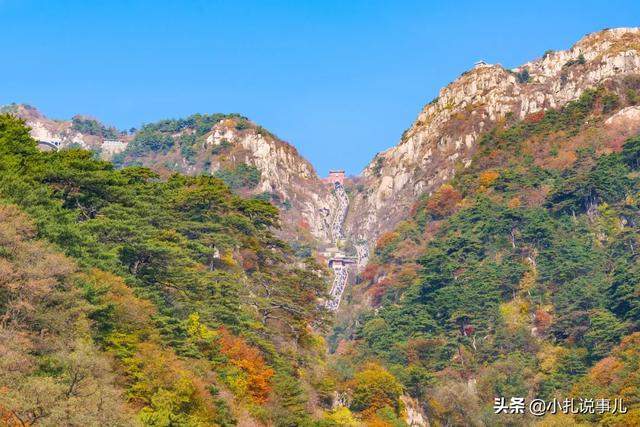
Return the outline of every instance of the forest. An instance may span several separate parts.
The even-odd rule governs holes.
[[[163,177],[141,166],[120,167],[97,158],[94,152],[73,148],[52,152],[39,151],[24,122],[8,114],[0,115],[0,422],[4,425],[216,426],[249,425],[304,426],[404,426],[409,400],[420,401],[431,425],[636,425],[640,423],[640,273],[638,266],[640,211],[640,135],[620,141],[601,132],[606,117],[633,101],[603,87],[587,91],[564,107],[517,119],[510,115],[483,136],[472,163],[436,191],[417,200],[408,219],[378,238],[373,256],[349,298],[367,298],[373,309],[355,310],[350,320],[335,322],[322,304],[331,277],[314,252],[296,250],[275,236],[280,221],[278,209],[264,197],[242,197],[232,190],[257,184],[260,171],[246,165],[212,175],[187,176],[177,173]],[[496,396],[552,399],[623,398],[629,413],[556,414],[534,419],[532,415],[495,414],[492,405]],[[144,135],[185,126],[186,121],[168,121],[146,126],[137,143],[146,147]],[[205,127],[224,116],[188,118]]]
[[[470,167],[459,171],[453,181],[415,204],[412,217],[378,239],[375,255],[362,275],[366,293],[377,309],[361,313],[355,322],[337,326],[330,340],[338,355],[334,366],[338,375],[346,377],[364,360],[377,360],[391,372],[408,394],[426,403],[429,419],[444,425],[636,425],[640,423],[640,338],[638,253],[640,170],[640,135],[620,142],[600,134],[605,116],[627,102],[605,88],[589,90],[562,109],[543,112],[519,120],[509,117],[485,135]],[[549,416],[542,419],[494,413],[493,400],[497,396],[518,396],[530,399],[622,398],[628,405],[626,415],[605,413]],[[353,337],[352,345],[344,346],[344,337]]]
[[[76,149],[40,153],[23,122],[9,114],[0,116],[0,334],[0,419],[7,425],[144,425],[163,426],[234,425],[243,419],[299,426],[313,422],[306,408],[311,382],[322,376],[324,353],[322,334],[327,325],[327,315],[318,301],[325,291],[324,271],[313,259],[296,258],[289,246],[273,236],[279,220],[277,209],[266,201],[236,197],[221,179],[209,176],[187,177],[176,174],[163,181],[150,170],[138,167],[116,170],[111,163],[97,160],[92,152]]]

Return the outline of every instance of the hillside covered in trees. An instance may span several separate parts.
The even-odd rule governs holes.
[[[622,132],[605,131],[605,121],[633,108],[633,100],[605,87],[588,91],[565,107],[517,120],[508,118],[485,135],[470,167],[460,171],[454,180],[416,203],[410,218],[379,239],[374,256],[348,298],[368,301],[374,309],[356,309],[330,332],[330,320],[321,303],[327,288],[327,272],[311,258],[301,258],[272,233],[279,223],[278,209],[260,198],[240,198],[219,177],[174,175],[163,179],[148,169],[136,166],[119,169],[81,149],[41,152],[21,121],[10,115],[0,116],[0,417],[5,425],[233,425],[406,426],[407,404],[414,400],[434,425],[633,425],[639,420],[640,317],[638,307],[638,239],[640,187],[640,137],[621,138]],[[553,415],[542,418],[493,413],[494,396],[537,398],[624,398],[628,414]]]
[[[313,399],[318,399],[310,385],[322,374],[324,349],[321,333],[326,324],[324,309],[318,303],[326,287],[321,267],[312,260],[295,258],[287,244],[275,238],[271,230],[279,224],[277,209],[266,201],[235,196],[220,178],[173,176],[162,181],[150,170],[138,167],[116,170],[111,163],[96,160],[91,152],[75,149],[40,153],[22,121],[4,114],[0,119],[0,420],[7,425],[138,425],[175,426],[259,424],[301,425],[312,422]]]
[[[484,135],[471,165],[429,197],[416,202],[411,217],[378,240],[374,257],[362,275],[363,283],[350,297],[353,301],[369,300],[376,310],[364,310],[337,325],[332,338],[334,374],[347,381],[364,363],[374,362],[387,368],[404,391],[424,404],[426,414],[434,425],[604,425],[631,426],[640,424],[640,319],[639,315],[640,137],[620,138],[627,130],[605,131],[611,116],[635,111],[635,98],[616,88],[590,90],[560,110],[550,110],[518,120],[509,117]],[[628,413],[560,414],[539,419],[530,415],[494,414],[494,397],[542,398],[546,400],[623,398]],[[367,404],[358,403],[351,407],[383,410],[384,404],[370,397]]]
[[[0,426],[239,426],[243,427],[612,426],[640,426],[640,28],[619,28],[588,35],[569,50],[552,52],[513,70],[482,61],[439,92],[395,146],[377,154],[359,177],[346,177],[341,169],[322,179],[294,147],[239,114],[195,114],[184,119],[161,120],[123,133],[81,114],[68,121],[50,120],[33,107],[14,103],[0,113]],[[535,415],[528,411],[495,411],[501,399],[542,400],[564,406]]]

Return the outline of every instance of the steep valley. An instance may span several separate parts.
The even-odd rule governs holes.
[[[632,425],[640,419],[640,335],[638,261],[640,234],[640,28],[618,28],[587,35],[567,51],[550,52],[515,69],[480,62],[440,91],[393,147],[376,155],[357,178],[337,169],[322,179],[293,146],[239,114],[198,114],[182,119],[166,119],[124,133],[83,115],[68,121],[50,120],[33,107],[17,104],[4,107],[0,131],[0,219],[11,226],[0,228],[0,269],[28,284],[40,307],[75,310],[80,335],[71,338],[48,314],[32,329],[21,320],[35,315],[16,288],[6,288],[15,314],[0,353],[18,361],[21,340],[36,348],[22,371],[9,379],[23,391],[34,378],[65,376],[77,362],[100,352],[100,367],[112,362],[116,376],[82,364],[111,407],[142,414],[136,419],[146,425],[418,426],[441,425]],[[495,396],[536,398],[625,398],[630,415],[561,413],[540,418],[492,412]],[[0,417],[10,425],[38,416],[30,404],[0,390]],[[33,276],[19,253],[44,251],[48,258]],[[75,286],[87,303],[74,308],[58,294]],[[43,339],[49,326],[55,335],[50,342],[76,340],[71,355]],[[57,401],[75,407],[62,390],[66,380],[51,380]],[[82,417],[107,416],[91,405]],[[47,293],[38,294],[36,280],[47,282]],[[127,424],[114,415],[110,425]],[[64,268],[55,272],[56,256]],[[165,373],[153,361],[168,365]]]

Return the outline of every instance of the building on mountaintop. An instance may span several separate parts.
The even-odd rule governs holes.
[[[323,177],[323,182],[328,185],[333,185],[336,183],[338,183],[343,186],[344,185],[345,175],[345,171],[343,170],[330,170],[329,173],[328,177],[324,178]]]

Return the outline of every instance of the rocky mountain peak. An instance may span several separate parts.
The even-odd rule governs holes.
[[[43,148],[48,149],[75,146],[100,152],[104,158],[110,159],[114,155],[124,150],[131,139],[131,135],[118,131],[114,128],[106,126],[97,120],[89,116],[77,115],[70,120],[56,120],[47,117],[35,107],[25,104],[11,104],[1,108],[0,111],[13,114],[23,119],[31,129],[31,136],[38,141]]]
[[[605,85],[619,85],[626,76],[640,73],[640,28],[617,28],[589,34],[567,51],[546,52],[542,57],[511,70],[498,65],[479,63],[440,91],[438,97],[425,106],[413,124],[403,135],[399,144],[377,155],[363,172],[365,190],[355,194],[352,213],[347,219],[347,228],[369,240],[398,222],[408,211],[419,195],[431,192],[454,175],[457,167],[465,167],[469,165],[480,135],[508,117],[523,119],[532,114],[551,108],[558,108],[577,98],[587,89]]]
[[[346,215],[341,232],[347,246],[360,242],[372,244],[380,233],[390,229],[405,216],[418,197],[432,192],[455,175],[456,169],[469,166],[482,134],[507,119],[523,119],[550,108],[558,108],[577,98],[587,89],[607,85],[624,89],[624,78],[640,73],[640,30],[636,28],[617,28],[589,34],[566,51],[549,51],[539,58],[512,69],[480,61],[439,92],[438,96],[424,107],[413,124],[405,132],[397,145],[377,155],[356,179],[348,179],[343,184],[349,199],[345,213],[332,185],[319,178],[311,164],[301,156],[294,147],[248,119],[236,114],[193,115],[184,119],[171,119],[145,125],[131,133],[118,132],[93,119],[79,116],[67,121],[50,120],[31,106],[15,105],[4,108],[25,119],[36,139],[64,146],[75,145],[95,150],[120,165],[139,164],[151,167],[163,174],[178,172],[189,174],[208,173],[226,178],[237,191],[267,198],[282,208],[284,221],[292,236],[306,235],[324,245],[335,243],[336,218]],[[633,110],[619,120],[636,117]],[[359,255],[360,265],[367,257]]]

